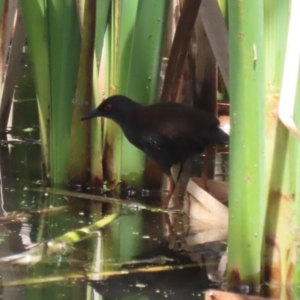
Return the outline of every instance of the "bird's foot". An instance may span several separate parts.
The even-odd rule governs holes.
[[[173,213],[177,212],[181,212],[182,210],[182,205],[176,201],[171,197],[170,199],[167,198],[163,200],[162,208],[168,211],[169,212]]]

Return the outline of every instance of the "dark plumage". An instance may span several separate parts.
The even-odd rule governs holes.
[[[228,135],[219,128],[219,122],[216,117],[204,111],[176,103],[158,103],[147,106],[139,104],[124,96],[118,95],[109,98],[104,101],[94,110],[83,117],[82,121],[96,117],[105,117],[113,120],[120,125],[125,135],[131,143],[143,151],[149,156],[152,157],[167,175],[171,177],[171,166],[182,162],[195,153],[202,153],[204,149],[212,144],[227,144],[229,139]]]

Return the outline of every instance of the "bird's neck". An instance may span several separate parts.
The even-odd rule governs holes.
[[[128,105],[121,110],[123,111],[121,111],[112,118],[125,132],[126,129],[130,129],[135,126],[136,126],[134,123],[134,116],[137,111],[142,105],[134,102],[130,103],[128,103]]]
[[[139,134],[139,124],[136,120],[135,114],[139,112],[136,110],[132,110],[132,111],[122,114],[122,116],[119,116],[118,120],[115,120],[122,129],[122,130],[127,138],[130,142],[138,147],[137,143],[136,138]]]
[[[133,122],[133,118],[132,114],[125,114],[117,118],[119,119],[114,121],[121,127],[124,132],[131,131],[135,126]]]

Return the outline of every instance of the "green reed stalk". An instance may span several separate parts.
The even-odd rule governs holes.
[[[96,15],[96,0],[89,1],[81,1],[80,7],[84,10],[79,13],[81,16],[81,41],[82,39],[79,63],[79,68],[77,80],[77,85],[73,110],[71,133],[71,142],[69,162],[68,177],[70,182],[87,184],[89,180],[90,154],[90,122],[81,122],[80,120],[83,115],[90,111],[93,94],[93,75],[94,59],[93,61],[94,53],[95,21]]]
[[[228,259],[228,280],[231,285],[242,284],[260,284],[261,259],[263,240],[265,210],[266,210],[264,174],[264,140],[265,132],[263,119],[265,114],[264,97],[264,64],[263,21],[263,6],[260,0],[247,0],[243,1],[229,0],[230,62],[231,128],[230,147],[230,189]]]
[[[20,2],[23,12],[25,23],[25,27],[27,35],[30,55],[33,62],[32,66],[36,92],[37,96],[39,117],[40,129],[43,157],[43,163],[46,176],[50,177],[50,157],[49,153],[50,141],[50,110],[49,108],[51,104],[50,79],[49,60],[49,37],[46,6],[45,0],[24,0]]]
[[[143,104],[149,104],[157,101],[158,91],[158,84],[161,62],[163,42],[167,25],[168,16],[170,5],[170,0],[165,0],[154,2],[143,0],[139,0],[137,10],[135,22],[131,32],[128,30],[127,37],[127,44],[123,44],[130,52],[124,55],[125,50],[119,57],[120,61],[129,57],[129,65],[122,69],[122,74],[119,79],[127,73],[127,82],[125,95]],[[133,146],[124,137],[122,148],[122,162],[121,171],[123,180],[131,185],[141,186],[143,179],[143,171],[145,167],[145,155]],[[119,87],[125,88],[125,84],[121,81],[122,85]],[[132,37],[131,49],[128,46]]]
[[[266,94],[267,111],[265,119],[267,129],[266,140],[266,160],[267,176],[268,206],[266,224],[266,237],[265,266],[266,280],[271,283],[288,284],[295,283],[299,284],[299,265],[299,248],[297,245],[299,242],[299,208],[300,194],[299,185],[300,155],[299,143],[295,138],[280,121],[278,117],[279,97],[282,91],[282,83],[286,52],[286,47],[291,1],[277,1],[265,0],[265,26],[266,84],[267,96]],[[296,102],[294,113],[294,119],[299,129],[299,104]],[[287,72],[283,76],[296,76],[293,73]],[[299,78],[298,81],[298,91],[297,98],[299,103]],[[280,99],[287,103],[291,99]]]

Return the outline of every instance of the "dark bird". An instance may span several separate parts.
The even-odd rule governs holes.
[[[229,140],[229,136],[219,128],[219,122],[216,117],[202,110],[190,107],[183,104],[168,102],[158,103],[147,106],[137,103],[125,96],[119,95],[109,97],[105,100],[94,110],[84,116],[81,120],[85,120],[97,117],[105,117],[111,119],[119,124],[128,140],[134,145],[143,151],[155,161],[169,178],[170,182],[170,189],[167,202],[170,198],[175,188],[175,183],[171,173],[171,167],[176,164],[181,163],[194,154],[202,152],[213,144],[228,144]]]

